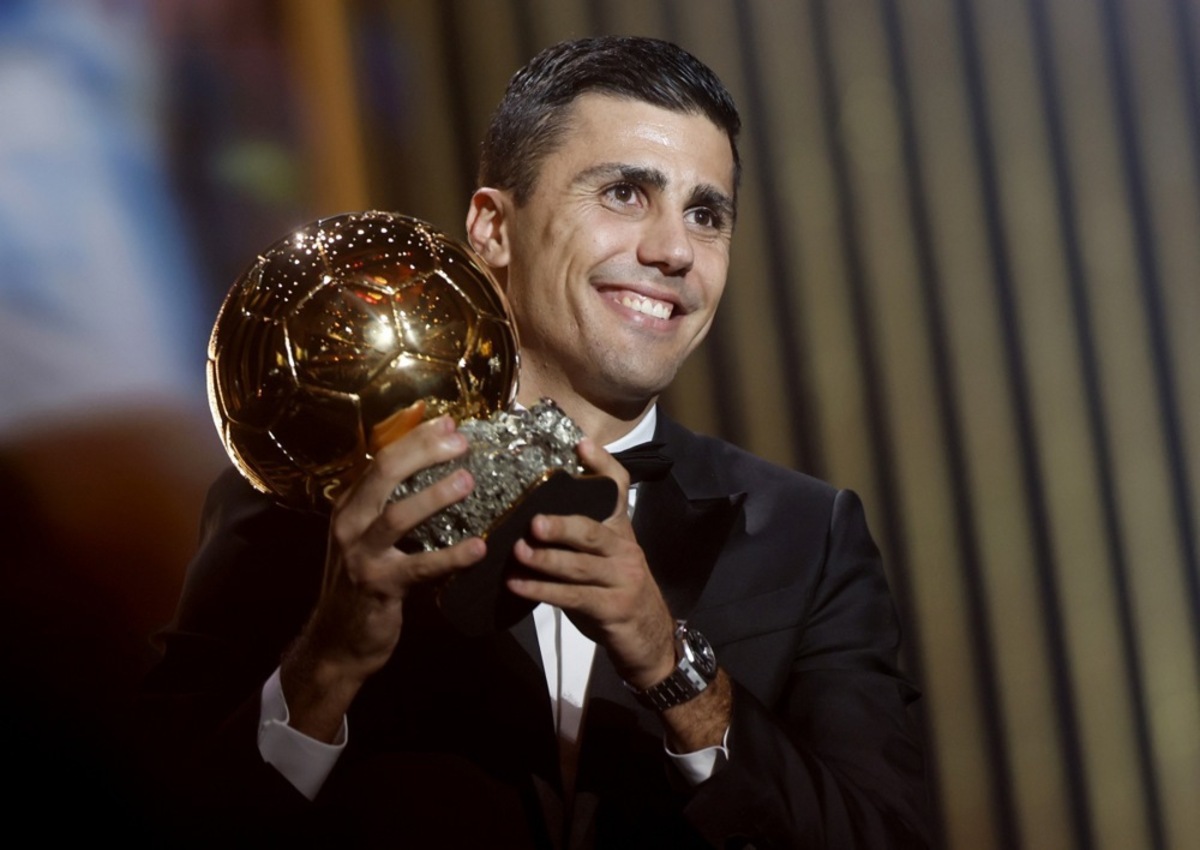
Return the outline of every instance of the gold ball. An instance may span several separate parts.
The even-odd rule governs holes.
[[[509,306],[495,279],[468,249],[418,219],[374,210],[318,220],[270,246],[235,282],[220,309],[209,344],[207,374],[210,405],[222,442],[235,465],[254,486],[292,507],[324,509],[368,459],[372,428],[399,410],[424,400],[428,415],[450,414],[459,419],[485,416],[508,407],[516,395],[519,344]]]

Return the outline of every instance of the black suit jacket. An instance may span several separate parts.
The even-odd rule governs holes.
[[[176,795],[206,813],[178,821],[202,843],[292,830],[291,838],[370,844],[405,840],[468,847],[919,847],[928,844],[921,753],[906,707],[916,693],[897,671],[898,623],[857,496],[774,466],[720,441],[701,437],[660,416],[659,434],[675,464],[668,478],[640,485],[634,528],[671,611],[706,634],[734,684],[729,765],[697,788],[687,787],[665,761],[660,721],[627,693],[601,650],[593,668],[573,810],[564,808],[549,701],[531,618],[495,635],[468,639],[446,626],[429,600],[411,601],[400,645],[388,665],[365,686],[350,712],[348,748],[312,806],[258,757],[255,735],[260,687],[308,616],[319,588],[327,527],[323,520],[277,508],[229,472],[214,485],[205,514],[204,536],[173,626],[164,634],[166,654],[146,689],[144,730],[159,767],[166,765]]]

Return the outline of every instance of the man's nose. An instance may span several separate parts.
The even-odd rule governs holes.
[[[639,260],[642,264],[656,266],[664,275],[681,275],[690,270],[694,261],[694,251],[691,236],[682,215],[674,211],[660,210],[646,220],[639,247]]]

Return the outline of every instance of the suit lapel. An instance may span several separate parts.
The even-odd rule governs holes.
[[[662,480],[641,484],[633,523],[635,533],[672,615],[678,619],[685,619],[696,604],[740,512],[741,496],[696,499],[688,500],[673,473]]]
[[[508,629],[509,634],[532,661],[543,678],[543,686],[545,685],[543,663],[535,624],[531,614],[524,617]]]

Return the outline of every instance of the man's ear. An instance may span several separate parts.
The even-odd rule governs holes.
[[[472,196],[467,214],[466,227],[468,239],[472,247],[495,272],[508,266],[510,259],[510,246],[508,229],[511,200],[507,192],[493,188],[485,187],[476,190]]]

